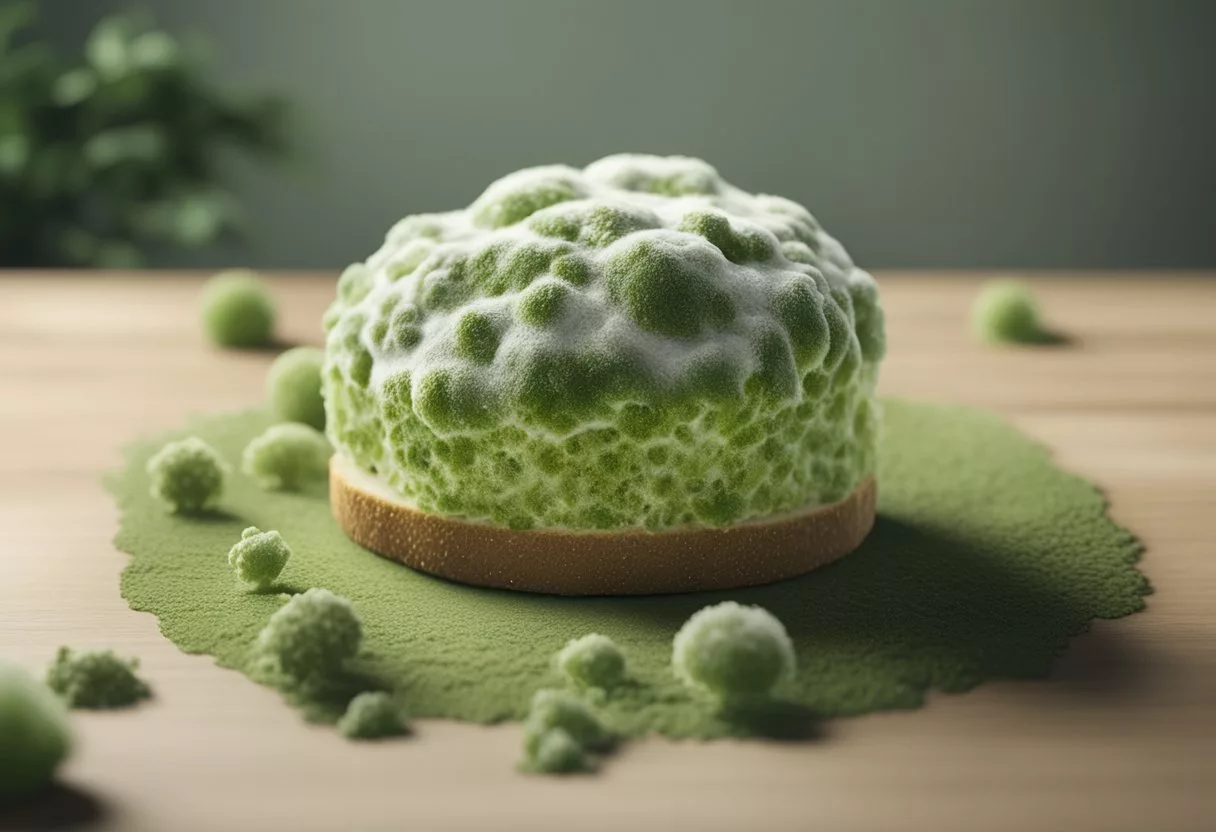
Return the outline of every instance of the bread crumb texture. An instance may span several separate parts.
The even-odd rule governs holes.
[[[392,228],[379,251],[344,271],[326,321],[328,353],[323,378],[329,437],[338,451],[384,480],[424,511],[514,528],[590,529],[715,527],[838,501],[874,471],[879,414],[873,391],[886,342],[876,284],[802,206],[781,197],[749,194],[729,184],[707,163],[693,158],[618,155],[581,168],[546,166],[518,171],[493,183],[465,210],[406,217]]]

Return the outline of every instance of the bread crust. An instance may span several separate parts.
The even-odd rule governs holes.
[[[521,591],[573,596],[658,594],[730,589],[769,583],[807,573],[854,550],[871,530],[875,517],[877,485],[871,476],[840,502],[724,528],[685,528],[653,532],[637,529],[609,531],[516,530],[421,512],[398,498],[388,486],[337,453],[330,462],[330,503],[336,520],[351,539],[374,552],[424,572],[467,584]]]

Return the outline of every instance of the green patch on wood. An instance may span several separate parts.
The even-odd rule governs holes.
[[[351,694],[368,687],[391,690],[414,717],[440,717],[484,723],[523,718],[534,690],[563,684],[551,659],[570,639],[594,632],[611,637],[627,654],[630,679],[603,699],[602,712],[613,729],[626,735],[656,731],[676,738],[790,732],[816,719],[919,706],[929,690],[961,692],[989,679],[1043,677],[1070,637],[1085,631],[1092,619],[1120,617],[1141,609],[1150,586],[1135,565],[1141,548],[1131,534],[1107,518],[1104,499],[1093,484],[1055,468],[1045,449],[990,415],[966,409],[887,401],[880,455],[880,518],[860,550],[804,577],[754,589],[663,597],[570,599],[473,588],[430,577],[374,555],[348,540],[332,518],[323,484],[299,493],[265,492],[246,476],[234,474],[216,511],[202,519],[170,515],[150,494],[145,462],[168,439],[197,434],[236,467],[244,445],[273,422],[261,411],[203,417],[179,431],[135,444],[110,484],[123,513],[116,545],[132,555],[121,588],[132,608],[157,615],[162,632],[185,652],[213,655],[219,664],[265,681],[250,650],[259,631],[290,593],[321,586],[352,600],[364,623],[364,647],[351,666],[351,685],[336,685],[333,698],[301,703],[312,717],[334,721]],[[781,705],[759,714],[725,713],[680,684],[671,671],[671,638],[692,612],[725,599],[766,607],[785,624],[797,650],[797,675],[780,690]],[[279,530],[294,552],[274,591],[258,593],[240,584],[227,562],[227,552],[247,526]]]

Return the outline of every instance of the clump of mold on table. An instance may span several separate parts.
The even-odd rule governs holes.
[[[48,687],[62,698],[70,708],[107,709],[128,707],[152,695],[150,688],[137,674],[139,660],[121,658],[112,651],[75,651],[67,647],[61,647],[48,670],[46,680]]]

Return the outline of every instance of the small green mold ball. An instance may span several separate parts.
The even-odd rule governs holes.
[[[324,350],[312,347],[299,347],[288,350],[277,357],[270,367],[267,377],[267,398],[272,412],[279,418],[285,421],[302,423],[319,430],[324,430],[326,418],[324,402],[321,390],[321,376],[325,358]]]
[[[703,237],[719,249],[726,258],[732,262],[739,264],[768,259],[774,255],[776,242],[758,230],[736,231],[726,215],[717,211],[694,211],[685,215],[678,227],[679,230]]]
[[[415,240],[436,240],[442,238],[444,229],[444,220],[441,215],[431,214],[419,214],[407,217],[397,222],[390,230],[386,236],[387,240],[403,244]]]
[[[569,301],[572,290],[561,280],[543,280],[535,283],[522,295],[516,308],[516,315],[523,322],[536,328],[547,328],[556,323]]]
[[[370,382],[371,373],[373,368],[373,358],[367,349],[360,347],[355,351],[350,364],[350,376],[352,381],[361,388],[366,388]]]
[[[385,342],[385,349],[392,349],[405,352],[413,349],[422,340],[422,331],[418,324],[420,315],[416,306],[407,303],[402,305],[393,313],[388,329]]]
[[[289,422],[271,426],[248,444],[244,450],[242,468],[247,475],[253,477],[261,487],[267,490],[296,491],[310,481],[321,480],[327,476],[328,462],[334,451],[325,435],[313,428],[299,423]]]
[[[566,774],[589,771],[590,764],[585,750],[569,732],[561,728],[553,728],[543,733],[537,740],[534,753],[525,760],[525,768],[536,773],[553,774]]]
[[[528,241],[517,244],[498,243],[490,245],[470,261],[470,278],[488,296],[497,296],[509,291],[523,290],[539,277],[551,269],[553,262],[571,249],[569,243],[546,241]]]
[[[347,305],[355,304],[362,300],[370,292],[372,285],[372,273],[363,263],[356,263],[350,265],[343,271],[338,280],[337,293],[340,300]]]
[[[268,589],[278,577],[291,555],[290,549],[278,531],[263,532],[255,527],[248,527],[242,533],[241,540],[231,547],[228,556],[229,565],[233,568],[241,581],[259,589]]]
[[[659,217],[650,211],[639,207],[594,200],[588,200],[558,206],[542,211],[531,217],[528,224],[532,230],[541,235],[581,243],[592,248],[605,248],[621,238],[638,230],[658,228],[661,224]]]
[[[850,274],[849,289],[853,304],[856,330],[863,360],[875,364],[884,357],[886,352],[885,315],[881,305],[876,281],[867,273],[860,270],[855,270]]]
[[[518,223],[540,210],[555,204],[580,198],[586,195],[586,189],[580,182],[580,172],[564,166],[554,165],[525,169],[508,175],[491,184],[471,207],[472,218],[475,225],[488,228],[498,228]]]
[[[582,749],[599,750],[607,748],[612,742],[612,736],[595,712],[586,702],[567,692],[559,690],[545,689],[536,692],[532,700],[529,713],[524,723],[524,745],[526,757],[531,760],[535,760],[542,738],[552,729],[563,729]]]
[[[410,275],[429,257],[436,247],[436,243],[430,239],[416,239],[406,244],[401,248],[397,258],[387,268],[387,275],[391,283]]]
[[[492,362],[497,351],[500,337],[496,324],[489,315],[478,311],[469,311],[462,316],[457,324],[455,333],[457,354],[475,363],[487,364]]]
[[[610,258],[604,267],[609,298],[624,308],[634,322],[644,330],[673,338],[691,338],[699,335],[707,325],[725,326],[734,319],[735,309],[728,295],[716,288],[708,277],[712,268],[703,256],[674,246],[668,241],[653,238],[641,240]]]
[[[794,240],[781,242],[781,250],[784,257],[792,262],[810,265],[818,265],[819,261],[817,256],[813,250],[806,244],[800,241]]]
[[[972,308],[972,330],[980,340],[991,343],[1035,343],[1045,340],[1045,331],[1041,323],[1038,308],[1033,296],[1027,287],[1014,281],[991,281],[982,288]]]
[[[491,404],[487,399],[485,385],[472,373],[459,370],[436,369],[421,377],[413,391],[413,401],[415,412],[429,425],[439,431],[457,430],[482,427],[493,420],[495,414]]]
[[[599,160],[586,167],[586,175],[591,179],[609,183],[621,188],[676,197],[690,195],[710,195],[718,193],[722,186],[722,180],[714,168],[700,159],[679,156],[659,157],[636,154],[616,154]]]
[[[66,710],[62,702],[20,667],[0,660],[0,786],[0,806],[26,798],[49,783],[58,767],[68,755],[72,746],[72,734]]]
[[[575,255],[564,255],[558,257],[551,263],[550,268],[553,274],[570,284],[576,286],[586,286],[592,279],[592,270],[587,260]]]
[[[178,441],[168,443],[149,459],[146,469],[151,479],[151,495],[166,504],[173,513],[188,514],[201,512],[212,506],[222,493],[228,468],[215,449],[198,437],[191,437]]]
[[[704,608],[691,616],[676,635],[673,644],[673,666],[676,674],[686,685],[709,693],[725,703],[766,698],[778,683],[794,673],[795,659],[792,643],[781,621],[759,606],[742,606],[732,601]]]
[[[790,396],[798,385],[797,371],[791,351],[786,339],[778,330],[761,331],[755,338],[753,347],[758,367],[748,383],[748,389],[754,393],[761,393],[780,399]]]
[[[402,735],[407,732],[407,723],[402,710],[389,693],[378,691],[361,693],[353,698],[337,724],[338,730],[348,739],[367,740]]]
[[[234,270],[217,274],[207,282],[202,295],[202,323],[207,336],[216,344],[224,347],[243,348],[263,346],[271,341],[275,319],[275,308],[264,281],[252,271]]]
[[[293,684],[310,685],[323,682],[333,674],[341,670],[346,662],[357,654],[362,640],[362,625],[350,601],[323,588],[314,588],[295,596],[273,614],[258,636],[256,648],[260,655],[271,660]]]
[[[775,316],[788,333],[799,368],[803,373],[816,369],[824,360],[830,348],[830,338],[828,321],[824,311],[824,301],[811,278],[804,275],[797,275],[781,286],[774,294],[772,303]]]
[[[130,706],[151,695],[149,687],[136,674],[138,659],[121,659],[111,651],[84,652],[73,654],[69,648],[61,647],[47,672],[46,681],[48,688],[60,695],[69,708],[110,709]]]
[[[593,633],[571,641],[557,654],[557,666],[566,677],[579,687],[610,690],[620,684],[626,677],[626,660],[623,651],[608,637]]]

